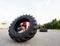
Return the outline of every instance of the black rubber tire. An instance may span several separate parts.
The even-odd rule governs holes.
[[[47,32],[47,29],[46,28],[42,28],[41,30],[40,28],[40,32]]]
[[[16,19],[15,18],[15,22],[14,20],[10,26],[8,32],[9,30],[9,36],[14,40],[18,42],[24,42],[31,39],[36,33],[37,31],[37,27],[36,29],[37,23],[36,21],[32,16],[28,15],[25,15],[21,16]],[[20,23],[24,21],[28,21],[30,24],[30,25],[26,31],[22,33],[17,33],[16,29],[19,24]]]

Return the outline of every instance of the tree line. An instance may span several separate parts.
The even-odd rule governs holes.
[[[57,20],[56,18],[54,19],[50,22],[44,24],[45,28],[50,29],[60,29],[60,20]]]

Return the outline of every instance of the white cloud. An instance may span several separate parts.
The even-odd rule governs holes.
[[[59,14],[60,10],[60,0],[56,1],[58,0],[8,0],[10,1],[6,0],[0,0],[0,20],[3,21],[11,21],[18,17],[19,16],[25,14],[30,14],[34,16],[38,22],[39,23],[45,23],[50,21],[55,18],[56,18],[60,19],[60,12]]]

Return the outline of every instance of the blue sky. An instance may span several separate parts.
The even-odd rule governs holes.
[[[60,19],[60,0],[0,0],[0,21],[6,22],[4,21],[12,22],[13,20],[21,15],[25,14],[29,14],[33,16],[34,16],[38,23],[42,23],[41,24],[49,22],[53,19],[55,18]]]

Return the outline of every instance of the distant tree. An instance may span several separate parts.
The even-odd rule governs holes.
[[[51,21],[51,22],[44,24],[45,27],[49,29],[60,29],[60,20],[56,21],[58,20],[56,18]]]

